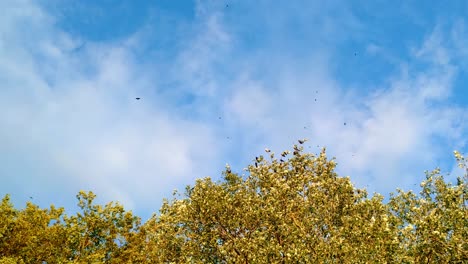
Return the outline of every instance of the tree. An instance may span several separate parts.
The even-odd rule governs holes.
[[[438,168],[431,172],[426,172],[426,180],[421,183],[422,190],[418,196],[411,192],[404,192],[398,189],[398,195],[391,198],[390,203],[391,212],[398,218],[399,241],[400,245],[404,251],[404,260],[413,263],[461,263],[468,259],[468,212],[467,208],[468,180],[468,172],[463,177],[459,177],[455,186],[445,182]],[[457,151],[455,155],[460,168],[468,169],[466,161]]]
[[[25,209],[21,210],[16,210],[10,202],[10,198],[7,194],[3,199],[0,208],[0,256],[8,256],[19,257],[26,263],[35,263],[60,258],[60,247],[67,237],[61,236],[64,227],[60,225],[60,218],[63,212],[63,208],[56,209],[53,205],[48,209],[42,209],[28,201]]]
[[[124,260],[129,256],[125,249],[130,248],[128,244],[138,231],[141,220],[130,212],[125,212],[122,205],[111,202],[104,206],[92,204],[96,196],[91,192],[88,193],[81,191],[77,196],[79,206],[82,212],[78,212],[76,216],[64,217],[64,224],[66,231],[67,238],[66,247],[69,259],[79,262],[94,263],[98,262],[115,263],[125,263]]]
[[[19,259],[25,263],[98,263],[102,262],[111,263],[129,263],[125,261],[131,255],[128,244],[133,238],[137,232],[140,222],[139,218],[133,216],[131,212],[125,212],[122,206],[118,204],[110,203],[104,207],[92,204],[95,196],[92,192],[80,192],[77,196],[79,206],[82,211],[73,216],[65,216],[63,208],[56,209],[53,205],[49,210],[44,210],[29,202],[24,210],[15,210],[8,195],[3,198],[0,208],[0,256],[4,256],[14,259]],[[9,261],[5,258],[0,261]]]
[[[348,177],[338,177],[334,171],[336,164],[334,160],[326,160],[325,148],[318,156],[302,153],[302,147],[294,146],[294,155],[285,162],[278,161],[272,153],[268,162],[262,156],[257,159],[257,166],[248,166],[249,177],[242,177],[225,169],[223,182],[215,183],[209,178],[198,180],[193,187],[187,187],[184,199],[175,199],[170,202],[165,201],[159,215],[155,215],[144,225],[149,234],[146,252],[150,252],[149,259],[154,262],[233,263],[304,263],[327,262],[352,263],[369,261],[378,263],[399,261],[399,251],[395,216],[389,213],[387,206],[383,204],[381,195],[368,198],[365,190],[355,189]]]
[[[154,214],[146,223],[141,224],[139,218],[128,212],[119,203],[109,203],[104,206],[94,204],[95,195],[91,192],[80,192],[77,196],[80,212],[72,216],[67,216],[62,208],[41,209],[30,202],[23,210],[14,209],[7,194],[0,205],[0,263],[122,263],[369,263],[463,263],[468,257],[468,173],[459,178],[456,186],[446,182],[438,169],[426,173],[426,178],[421,184],[422,189],[419,194],[397,190],[397,194],[392,194],[388,203],[384,203],[382,195],[376,194],[369,197],[365,189],[355,188],[348,177],[341,177],[334,172],[336,165],[335,159],[328,159],[324,148],[318,155],[303,153],[303,146],[294,146],[292,155],[286,150],[279,161],[269,149],[269,157],[258,156],[246,170],[246,175],[238,175],[227,165],[221,181],[213,182],[210,178],[198,179],[193,186],[187,186],[184,196],[176,192],[172,200],[165,200],[158,214]],[[454,152],[459,166],[468,171],[467,162],[459,153]]]

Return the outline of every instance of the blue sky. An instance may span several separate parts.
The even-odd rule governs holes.
[[[440,166],[452,181],[461,172],[456,169],[452,151],[466,152],[468,93],[467,87],[468,25],[464,19],[468,6],[464,1],[428,5],[423,1],[298,1],[183,1],[103,1],[13,0],[0,2],[0,156],[2,160],[0,194],[10,193],[16,205],[21,206],[32,196],[34,202],[42,206],[55,205],[73,209],[76,203],[75,195],[81,189],[95,191],[100,202],[117,200],[144,218],[157,211],[164,197],[169,198],[174,189],[182,190],[197,178],[208,176],[218,180],[226,163],[239,173],[268,147],[277,153],[291,148],[298,138],[309,138],[305,150],[316,153],[324,145],[329,155],[337,158],[339,175],[350,177],[357,186],[386,195],[397,188],[417,190],[425,171]]]

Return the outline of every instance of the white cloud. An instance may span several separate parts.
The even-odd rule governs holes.
[[[233,94],[228,99],[226,103],[226,111],[231,113],[235,119],[247,125],[258,123],[260,119],[264,125],[273,105],[271,98],[266,89],[261,86],[262,85],[251,80],[245,82],[241,81],[234,85]]]
[[[74,202],[74,193],[80,189],[94,190],[104,200],[119,200],[128,206],[156,211],[163,197],[169,195],[173,188],[179,188],[197,177],[213,172],[210,162],[214,162],[221,149],[216,148],[213,128],[199,122],[186,121],[184,117],[176,115],[174,110],[156,103],[165,99],[155,97],[154,77],[145,65],[138,64],[132,54],[131,46],[114,43],[96,43],[79,41],[61,31],[43,11],[32,3],[24,1],[1,20],[11,27],[1,27],[0,78],[3,87],[0,93],[2,108],[0,115],[0,144],[5,147],[0,153],[3,158],[12,155],[7,151],[14,151],[17,158],[13,161],[19,164],[11,166],[19,168],[21,163],[29,163],[30,168],[15,176],[15,171],[3,171],[15,177],[9,180],[9,184],[2,185],[1,192],[13,192],[21,202],[23,196],[28,197],[27,192],[39,192],[45,205],[58,201],[67,201],[67,207]],[[207,24],[212,32],[206,34],[205,38],[210,40],[210,34],[214,34],[224,40],[225,36],[212,20]],[[23,26],[33,28],[40,24],[40,33],[29,35],[27,31],[19,35],[16,30]],[[28,157],[37,157],[41,164],[28,161]],[[23,182],[21,189],[12,189],[16,182]],[[140,101],[134,100],[136,96],[143,97]]]
[[[284,70],[269,78],[277,80],[277,84],[266,89],[239,84],[234,89],[235,93],[228,108],[244,119],[251,118],[244,124],[250,124],[256,121],[262,124],[249,130],[250,140],[245,139],[243,144],[248,144],[260,154],[263,147],[270,147],[278,152],[290,147],[298,138],[309,137],[312,149],[305,150],[316,151],[315,144],[326,145],[331,156],[338,156],[339,172],[348,175],[360,186],[368,185],[372,189],[386,194],[398,187],[409,188],[423,179],[424,171],[435,167],[437,160],[447,158],[449,146],[459,145],[463,140],[462,136],[467,130],[466,124],[460,123],[467,110],[447,103],[452,96],[453,82],[457,72],[456,66],[451,64],[449,51],[441,43],[436,41],[438,37],[430,35],[415,54],[414,61],[419,64],[435,54],[435,59],[430,61],[423,70],[413,67],[411,61],[401,65],[401,74],[393,76],[387,83],[373,89],[372,94],[364,94],[361,89],[349,90],[337,83],[327,70],[327,50],[320,50],[320,55],[311,60],[310,64],[299,69],[292,65],[281,68]],[[259,83],[265,79],[254,80],[250,83]],[[246,126],[240,129],[248,130]]]
[[[173,61],[137,60],[133,52],[144,44],[146,29],[123,41],[98,43],[78,39],[61,31],[47,14],[30,2],[23,1],[0,19],[0,102],[2,108],[0,115],[0,156],[10,162],[0,173],[16,176],[0,186],[0,192],[16,191],[21,195],[40,189],[48,200],[44,204],[71,199],[77,188],[94,190],[106,200],[118,200],[139,210],[157,210],[162,197],[167,197],[174,188],[193,183],[193,179],[209,175],[216,178],[226,162],[239,165],[232,170],[239,171],[267,146],[277,152],[290,148],[299,138],[310,138],[305,151],[317,151],[316,145],[326,146],[331,155],[337,155],[340,173],[348,175],[361,186],[371,183],[376,191],[387,192],[398,186],[407,187],[423,178],[423,171],[434,167],[434,160],[452,154],[443,152],[452,146],[462,146],[467,124],[466,109],[447,104],[452,94],[453,82],[458,70],[452,51],[445,46],[443,32],[436,29],[414,53],[412,60],[400,65],[401,73],[390,78],[378,87],[370,87],[373,93],[367,94],[360,89],[350,89],[336,81],[330,70],[332,48],[317,42],[297,63],[283,47],[281,28],[270,16],[263,21],[268,44],[256,53],[243,57],[242,50],[236,50],[236,29],[227,30],[223,14],[209,4],[199,3],[194,26],[184,30]],[[309,29],[324,27],[317,35],[326,38],[325,43],[346,38],[345,31],[326,15]],[[351,22],[345,30],[362,30],[360,23],[349,11],[341,10]],[[386,53],[385,47],[369,45],[368,51],[379,56]],[[177,102],[184,94],[194,94],[195,99],[192,103]],[[427,65],[423,70],[412,67],[413,62]],[[170,88],[160,86],[166,83],[174,84]],[[455,35],[461,40],[461,28]],[[302,9],[301,21],[307,19]],[[281,14],[279,7],[271,12]]]

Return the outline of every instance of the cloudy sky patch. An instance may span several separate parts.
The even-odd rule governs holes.
[[[461,11],[467,8],[462,1],[445,7],[441,15],[436,8],[419,9],[420,5],[407,3],[398,9],[382,2],[349,4],[338,2],[300,1],[295,4],[265,1],[195,1],[144,3],[125,1],[115,6],[87,1],[64,4],[59,1],[4,1],[0,6],[4,14],[0,19],[0,156],[2,160],[0,194],[10,193],[19,206],[33,195],[35,203],[46,206],[52,203],[70,208],[76,203],[74,196],[80,189],[95,191],[101,201],[118,200],[145,217],[158,210],[162,199],[171,195],[173,189],[181,190],[197,178],[209,176],[218,180],[227,162],[238,173],[267,147],[278,153],[289,148],[301,138],[308,138],[305,151],[318,152],[322,146],[337,159],[339,174],[351,176],[356,185],[386,194],[398,187],[416,190],[426,171],[440,165],[445,172],[454,172],[453,150],[466,151],[468,93],[466,89],[466,44],[468,37]]]

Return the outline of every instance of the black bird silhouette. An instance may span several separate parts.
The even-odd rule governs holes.
[[[142,99],[139,97],[134,98],[137,100],[138,100]]]
[[[304,139],[303,140],[299,140],[297,141],[301,144],[303,144],[307,141]]]
[[[346,127],[346,122],[344,124]]]

